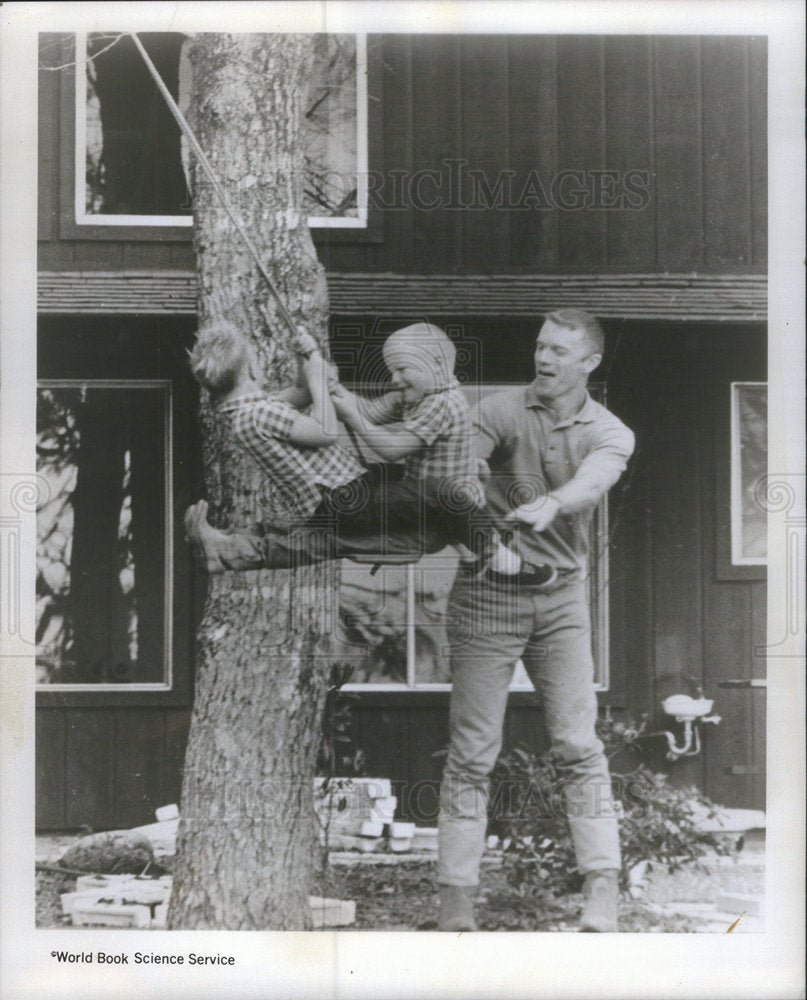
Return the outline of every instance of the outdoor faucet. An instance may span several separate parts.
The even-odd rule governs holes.
[[[694,698],[687,695],[679,694],[667,697],[661,705],[666,714],[675,717],[676,722],[683,723],[684,729],[684,743],[680,746],[676,743],[676,736],[670,731],[663,732],[668,744],[667,759],[674,761],[684,756],[695,756],[701,752],[700,724],[710,722],[718,725],[722,718],[717,714],[709,715],[713,706],[713,700],[702,697]]]

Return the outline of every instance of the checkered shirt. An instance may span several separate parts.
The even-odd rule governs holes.
[[[424,443],[404,459],[404,477],[421,482],[427,500],[440,502],[441,506],[453,495],[461,505],[484,506],[484,491],[478,476],[478,465],[473,440],[473,432],[468,403],[457,382],[453,379],[448,385],[426,395],[416,403],[408,405],[399,399],[389,402],[385,417],[399,422]]]
[[[365,470],[355,457],[339,444],[311,447],[294,445],[288,438],[299,411],[286,402],[258,391],[239,396],[222,405],[221,411],[230,416],[236,441],[248,451],[268,477],[272,490],[272,508],[280,508],[285,514],[305,518],[310,517],[323,498],[319,487],[335,488],[344,485],[362,475]]]

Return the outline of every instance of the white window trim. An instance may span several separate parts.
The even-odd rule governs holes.
[[[193,216],[87,214],[86,209],[86,96],[87,32],[75,33],[75,152],[74,175],[75,220],[77,225],[98,226],[193,227]],[[368,173],[368,106],[366,34],[356,34],[357,151],[356,177],[357,181],[357,217],[309,216],[307,221],[310,228],[366,229],[368,224],[368,193],[366,180]]]
[[[163,586],[165,595],[163,610],[163,682],[131,683],[105,683],[35,684],[36,690],[42,692],[165,692],[173,690],[173,577],[174,555],[172,526],[173,522],[173,388],[171,380],[157,379],[43,379],[37,381],[37,388],[118,388],[129,389],[146,388],[163,390],[166,401],[164,467],[166,490],[166,504],[164,520],[164,545],[165,557]]]
[[[742,465],[739,390],[745,387],[761,388],[767,386],[767,382],[760,381],[731,382],[730,449],[730,510],[731,556],[732,566],[767,566],[767,558],[745,556],[742,551]]]

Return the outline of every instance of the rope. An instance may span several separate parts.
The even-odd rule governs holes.
[[[136,34],[129,33],[134,42],[168,107],[180,128],[185,134],[224,208],[252,256],[275,301],[279,314],[295,338],[299,335],[294,322],[283,302],[272,278],[264,266],[257,249],[249,235],[243,222],[230,203],[225,191],[193,131]]]

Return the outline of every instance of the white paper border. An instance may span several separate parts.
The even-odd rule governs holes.
[[[794,581],[785,574],[784,515],[771,514],[769,635],[784,637],[769,662],[768,915],[765,935],[609,935],[308,933],[302,935],[234,932],[88,932],[33,929],[33,687],[24,634],[4,637],[2,779],[2,996],[14,1000],[73,997],[79,1000],[155,997],[290,998],[349,997],[355,1000],[527,997],[568,998],[785,998],[803,995],[804,719],[803,662],[798,658],[803,630],[803,605],[791,622]],[[30,477],[33,463],[35,348],[36,154],[36,33],[43,30],[133,28],[154,30],[471,32],[757,34],[769,35],[770,292],[769,379],[771,387],[769,468],[803,493],[804,277],[803,8],[796,2],[572,2],[445,2],[433,3],[105,3],[6,3],[0,10],[2,129],[2,410],[3,514],[7,514],[6,477]],[[237,956],[236,970],[58,967],[49,956],[52,947],[99,949],[102,937],[104,949],[227,952]],[[33,559],[22,563],[23,624],[33,621]],[[22,525],[23,551],[34,551],[33,518]]]

